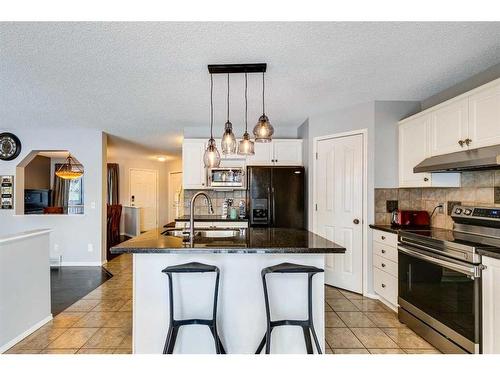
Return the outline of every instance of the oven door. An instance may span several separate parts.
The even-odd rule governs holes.
[[[473,353],[478,351],[480,337],[480,319],[481,315],[480,306],[481,299],[480,286],[480,267],[445,257],[411,246],[399,244],[398,249],[399,302],[401,308],[412,314],[437,331],[469,352]]]

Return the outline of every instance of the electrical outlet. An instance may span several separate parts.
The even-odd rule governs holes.
[[[55,254],[59,254],[59,244],[54,244],[54,252]]]
[[[448,201],[447,204],[447,215],[450,217],[454,207],[457,205],[461,205],[461,202],[459,201]]]
[[[93,252],[94,248],[93,250],[93,244],[89,243],[88,246],[88,252]]]
[[[439,214],[443,214],[444,212],[444,207],[445,203],[443,202],[439,202],[438,204],[437,213]]]

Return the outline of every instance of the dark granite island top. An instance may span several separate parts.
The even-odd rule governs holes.
[[[216,253],[239,254],[285,254],[289,253],[304,254],[308,253],[317,254],[345,253],[346,249],[335,243],[313,233],[303,229],[279,228],[250,228],[241,230],[239,236],[226,238],[196,238],[194,247],[190,247],[189,242],[184,242],[182,238],[161,234],[163,229],[152,230],[112,247],[110,251],[114,254],[129,253],[139,254],[152,253],[190,254]]]

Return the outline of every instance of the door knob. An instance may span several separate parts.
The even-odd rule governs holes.
[[[357,223],[358,225],[360,221],[359,220],[359,219],[355,219],[354,218],[353,223],[357,225]]]

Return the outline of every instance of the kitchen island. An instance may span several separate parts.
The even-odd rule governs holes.
[[[277,228],[249,228],[240,230],[198,231],[192,248],[182,237],[182,232],[173,230],[166,235],[162,233],[163,229],[154,230],[120,244],[111,249],[112,253],[133,253],[133,286],[134,290],[133,313],[133,353],[162,353],[167,332],[169,316],[168,283],[166,275],[161,272],[165,267],[191,262],[199,262],[218,266],[221,272],[220,279],[218,313],[218,330],[227,353],[254,353],[265,332],[266,324],[264,299],[261,274],[263,268],[285,262],[315,266],[324,269],[324,255],[334,253],[341,255],[345,252],[345,248],[305,230]],[[194,317],[209,319],[212,311],[214,280],[214,274],[187,274],[174,277],[174,313],[177,320]],[[272,319],[305,319],[307,312],[307,276],[303,274],[272,274],[267,276]],[[181,328],[173,353],[215,353],[212,337],[207,327],[195,325]],[[286,326],[277,328],[273,331],[271,353],[305,353],[304,337],[300,327]],[[322,272],[313,278],[313,314],[315,327],[320,343],[324,346],[324,276]]]

